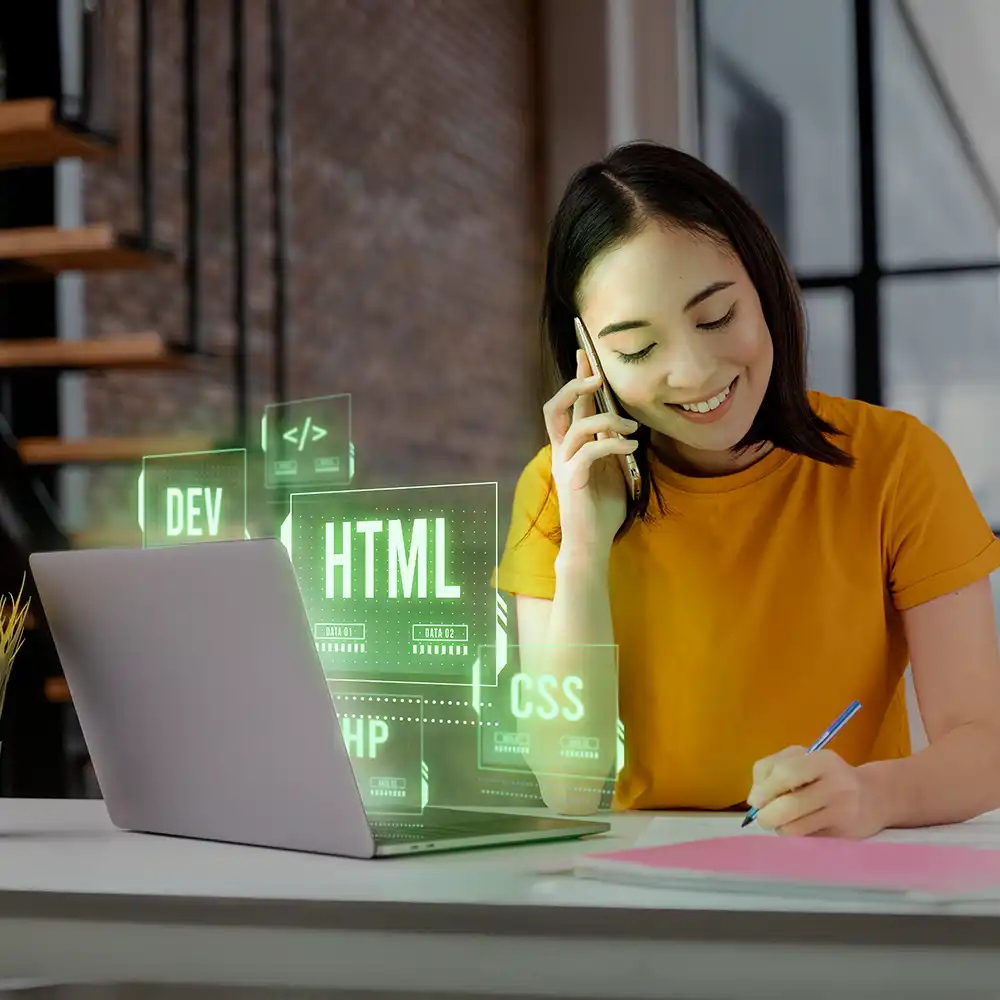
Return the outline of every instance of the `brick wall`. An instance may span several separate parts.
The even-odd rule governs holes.
[[[286,3],[290,185],[289,387],[291,398],[351,391],[360,485],[499,479],[502,517],[516,475],[539,441],[536,314],[540,236],[536,186],[531,0],[291,0]],[[233,344],[231,192],[227,75],[229,65],[228,0],[201,0],[204,312],[206,346],[223,350]],[[209,360],[196,375],[112,375],[91,379],[86,393],[90,434],[117,434],[209,430],[224,436],[233,432],[231,363]],[[259,411],[271,398],[271,314],[266,7],[263,0],[247,0],[251,346],[256,447]],[[155,185],[158,239],[180,248],[184,235],[180,0],[154,0]],[[89,336],[155,329],[172,339],[184,336],[184,295],[180,266],[156,272],[87,277],[86,305]],[[117,162],[85,169],[86,219],[133,227],[137,220],[134,129],[135,5],[131,0],[110,0],[124,142]],[[91,474],[91,524],[109,524],[133,517],[135,469],[103,469]]]

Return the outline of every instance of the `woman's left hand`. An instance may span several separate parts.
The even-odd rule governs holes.
[[[753,771],[753,786],[747,800],[748,805],[759,809],[756,821],[763,829],[773,830],[782,835],[817,835],[861,839],[878,833],[884,825],[878,814],[878,804],[862,769],[851,766],[833,751],[825,749],[807,755],[804,747],[791,747],[755,763]]]

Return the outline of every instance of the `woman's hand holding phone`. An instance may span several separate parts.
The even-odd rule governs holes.
[[[626,482],[620,458],[635,451],[638,442],[621,436],[633,433],[639,427],[635,421],[597,410],[594,395],[601,383],[599,376],[594,376],[583,350],[577,350],[577,377],[564,385],[544,406],[546,427],[552,448],[552,472],[559,502],[562,538],[561,553],[578,552],[583,555],[606,554],[626,516]]]

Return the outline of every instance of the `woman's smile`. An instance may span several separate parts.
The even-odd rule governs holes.
[[[667,406],[684,418],[695,423],[711,423],[722,419],[731,409],[732,401],[739,379],[738,375],[728,386],[714,396],[695,402],[680,404],[668,403]]]

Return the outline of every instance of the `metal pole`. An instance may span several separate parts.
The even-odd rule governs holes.
[[[858,399],[880,405],[883,401],[882,364],[880,345],[880,274],[877,185],[877,164],[874,79],[874,12],[871,0],[854,0],[857,80],[861,258],[854,290],[855,395]]]
[[[272,263],[273,285],[273,337],[274,397],[280,403],[287,398],[287,254],[286,198],[288,167],[288,147],[285,117],[285,44],[281,0],[269,0],[271,111],[271,187],[273,250]]]
[[[154,236],[154,215],[152,161],[152,7],[151,0],[139,0],[138,35],[139,58],[138,63],[139,80],[138,125],[138,161],[140,208],[140,225],[143,246],[152,247]]]
[[[183,50],[185,145],[185,193],[186,227],[185,287],[187,297],[186,310],[188,348],[193,353],[201,349],[201,247],[200,218],[201,214],[200,155],[199,76],[198,72],[199,32],[197,0],[184,0],[183,15]]]
[[[249,422],[248,310],[247,291],[246,196],[245,160],[246,156],[246,143],[244,113],[245,48],[244,43],[244,0],[231,0],[231,57],[230,90],[232,125],[232,204],[234,235],[234,316],[236,335],[236,348],[234,356],[234,369],[237,440],[246,446]]]

